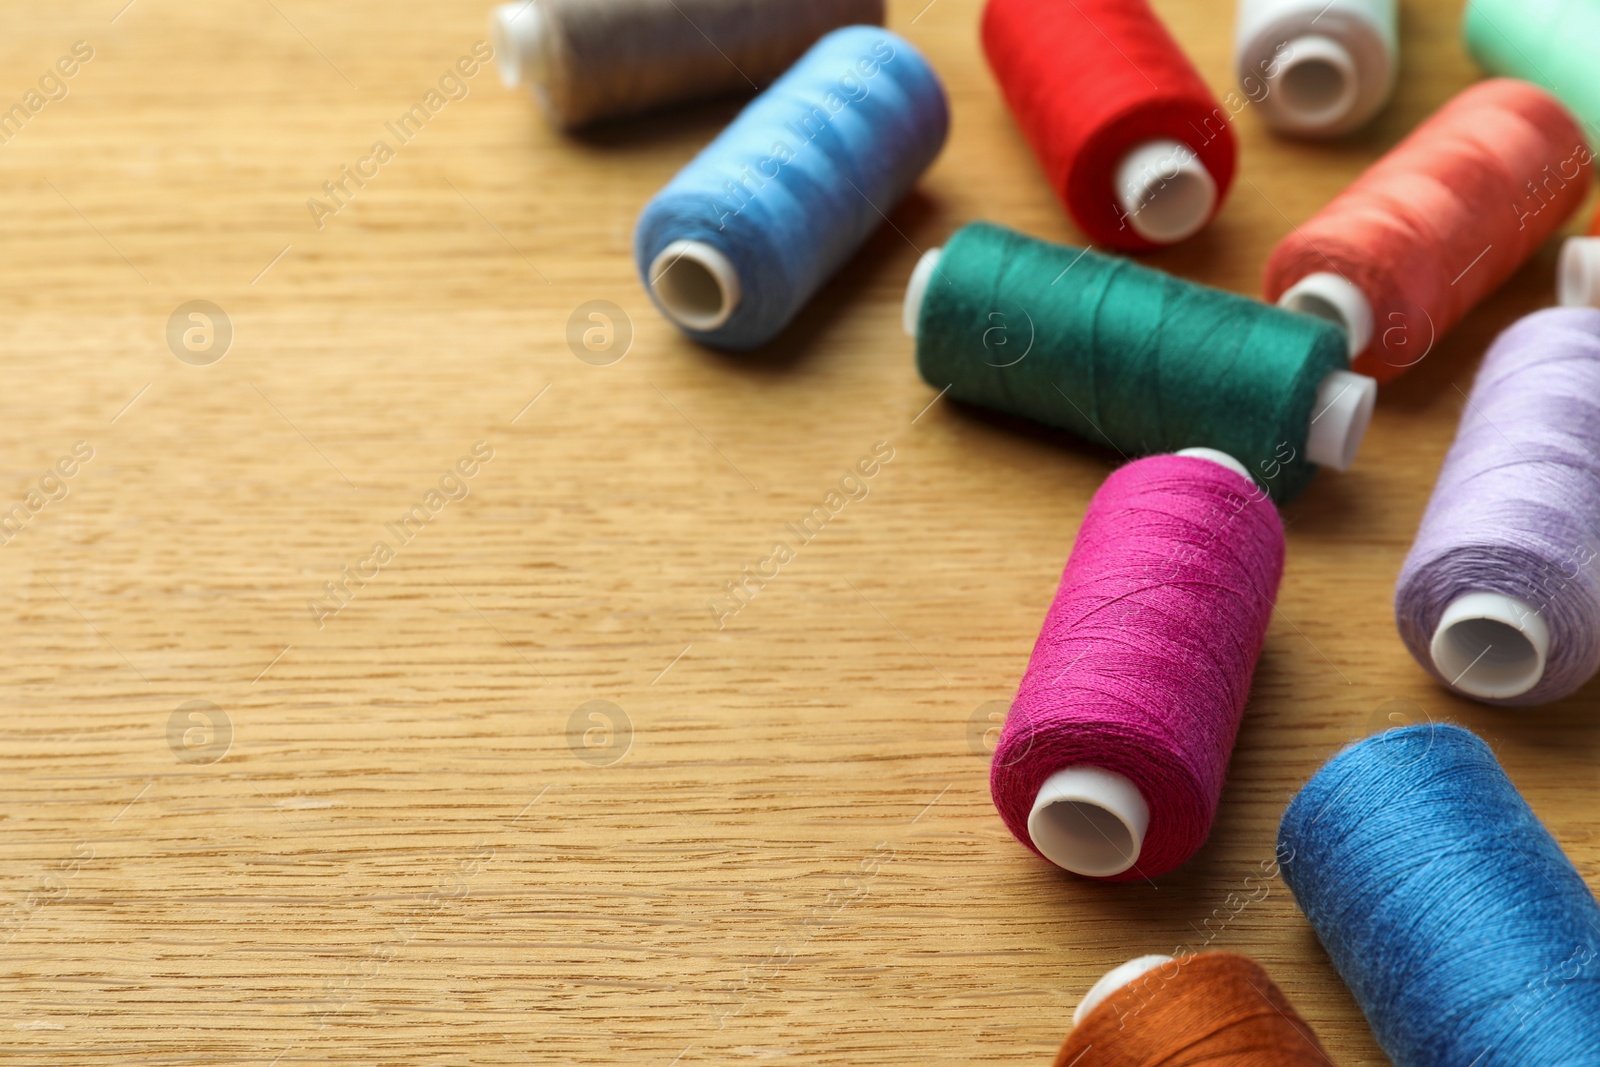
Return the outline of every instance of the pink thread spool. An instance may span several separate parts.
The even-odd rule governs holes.
[[[1194,449],[1143,459],[1117,470],[1094,496],[992,760],[990,791],[1003,820],[1019,840],[1056,865],[1086,877],[1125,880],[1163,875],[1189,859],[1209,834],[1283,570],[1285,535],[1276,509],[1235,459],[1212,450]]]

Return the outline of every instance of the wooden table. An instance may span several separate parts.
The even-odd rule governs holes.
[[[93,54],[0,150],[1,510],[25,509],[0,552],[7,611],[0,654],[0,1060],[7,1063],[506,1064],[1047,1064],[1088,984],[1131,954],[1208,944],[1261,958],[1346,1066],[1383,1063],[1356,1008],[1282,885],[1234,916],[1228,901],[1269,858],[1284,802],[1328,755],[1396,710],[1460,721],[1488,735],[1521,789],[1592,883],[1600,874],[1593,799],[1600,742],[1595,688],[1553,709],[1501,714],[1448,696],[1412,662],[1393,631],[1391,590],[1488,338],[1552,294],[1553,247],[1383,397],[1360,463],[1288,507],[1290,565],[1212,843],[1160,886],[1088,884],[1043,865],[1012,840],[990,806],[985,733],[1013,693],[1086,505],[1113,458],[930,401],[898,324],[901,290],[919,252],[976,217],[1071,241],[1075,237],[996,93],[976,42],[977,0],[892,2],[890,23],[927,51],[950,85],[956,124],[945,155],[915,195],[782,340],[756,357],[726,357],[690,345],[653,311],[635,278],[629,239],[639,206],[736,112],[731,102],[565,139],[471,59],[486,5],[422,2],[101,0],[12,7],[1,46],[4,100],[18,100],[81,41]],[[1476,74],[1457,42],[1457,2],[1407,2],[1398,97],[1371,130],[1331,146],[1288,143],[1241,113],[1242,175],[1216,224],[1150,263],[1251,294],[1271,245]],[[837,519],[738,612],[719,619],[715,599],[881,441],[894,457]],[[1157,4],[1217,92],[1229,91],[1230,3],[1163,0]],[[477,74],[406,144],[385,131],[464,56]],[[592,300],[621,308],[611,354],[577,358],[568,321]],[[384,139],[395,151],[334,213],[307,207]]]

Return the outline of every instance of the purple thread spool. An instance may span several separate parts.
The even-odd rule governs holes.
[[[1487,354],[1396,590],[1396,618],[1402,636],[1417,661],[1458,692],[1489,703],[1517,706],[1547,703],[1572,694],[1600,669],[1600,418],[1600,310],[1559,308],[1529,314],[1500,335]]]

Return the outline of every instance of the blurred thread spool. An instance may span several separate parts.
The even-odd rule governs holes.
[[[1073,1014],[1073,1026],[1054,1062],[1059,1067],[1333,1067],[1317,1036],[1262,967],[1249,958],[1231,953],[1216,952],[1176,957],[1161,955],[1142,956],[1108,972],[1088,993]]]
[[[1256,102],[1268,124],[1281,132],[1306,137],[1336,137],[1366,124],[1389,101],[1398,75],[1397,0],[1240,0],[1236,33],[1235,69],[1246,98]]]
[[[1395,1067],[1600,1067],[1600,907],[1584,881],[1511,783],[1486,744],[1460,727],[1427,723],[1382,733],[1346,748],[1323,767],[1290,803],[1279,831],[1282,874]]]
[[[1595,43],[1600,40],[1600,5],[1591,0],[1468,0],[1463,13],[1463,34],[1467,49],[1477,64],[1488,73],[1530,81],[1554,93],[1581,120],[1592,143],[1600,142],[1600,66],[1595,63]]]
[[[516,0],[494,8],[491,27],[503,83],[510,89],[526,81],[554,125],[569,130],[602,120],[636,115],[673,104],[760,90],[777,78],[824,34],[851,24],[883,24],[885,0]]]
[[[884,29],[852,26],[826,36],[673,179],[644,209],[635,232],[635,254],[639,272],[659,309],[691,338],[718,349],[749,350],[771,341],[881,224],[936,158],[947,136],[949,117],[944,88],[924,58],[906,41]]]
[[[1286,235],[1269,258],[1264,285],[1266,298],[1293,310],[1329,319],[1344,328],[1354,369],[1386,383],[1420,361],[1436,341],[1514,273],[1581,206],[1591,184],[1592,156],[1574,119],[1551,94],[1526,83],[1497,78],[1471,87],[1452,99],[1315,216]]]
[[[1564,242],[1559,262],[1557,290],[1558,303],[1564,307],[1583,307],[1600,308],[1600,237],[1570,237]]]
[[[1352,464],[1371,417],[1376,391],[1373,380],[1346,372],[1343,339],[1327,324],[1240,296],[1196,285],[1121,259],[1035,240],[998,226],[977,222],[955,233],[945,247],[927,252],[907,286],[904,327],[915,338],[918,367],[926,382],[960,400],[1053,426],[1129,456],[1194,447],[1214,448],[1237,458],[1279,500],[1291,499],[1308,485],[1319,464],[1343,471]]]
[[[1600,669],[1600,578],[1594,567],[1600,552],[1600,309],[1548,309],[1527,316],[1500,334],[1485,358],[1397,587],[1395,610],[1400,633],[1416,660],[1456,691],[1490,703],[1519,706],[1546,703],[1573,694]]]
[[[1228,116],[1145,0],[989,0],[982,18],[984,51],[1012,110],[1057,193],[1091,242],[1129,251],[1145,250],[1185,240],[1212,219],[1233,180],[1237,148]]]
[[[992,759],[991,790],[997,810],[1017,839],[1054,864],[1086,877],[1120,880],[1157,877],[1181,865],[1203,844],[1210,831],[1282,574],[1285,546],[1279,514],[1234,458],[1211,450],[1139,459],[1113,473],[1092,499]]]

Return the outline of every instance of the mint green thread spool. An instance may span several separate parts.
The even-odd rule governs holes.
[[[1347,340],[1338,328],[1325,321],[1185,281],[1125,260],[1036,240],[998,226],[978,222],[955,233],[944,249],[928,252],[912,277],[906,296],[905,328],[916,340],[917,367],[928,384],[963,402],[1052,426],[1128,457],[1193,448],[1215,449],[1241,462],[1274,499],[1285,502],[1305,489],[1320,464],[1343,470],[1351,464],[1371,417],[1377,388],[1373,379],[1348,372]]]
[[[1477,64],[1490,73],[1526,80],[1549,90],[1579,119],[1592,146],[1600,139],[1600,62],[1596,62],[1596,49],[1600,44],[1600,0],[1468,0],[1463,17],[1463,33],[1467,49]]]

